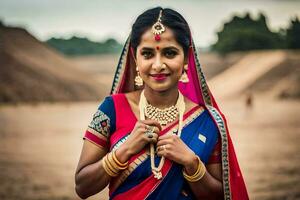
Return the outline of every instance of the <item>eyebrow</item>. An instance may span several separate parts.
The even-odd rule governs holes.
[[[142,51],[146,51],[145,50],[147,51],[151,51],[155,49],[153,48],[148,47],[144,47],[140,50]]]
[[[169,47],[162,48],[162,50],[172,50],[179,51],[179,49],[177,47],[171,46]]]
[[[179,51],[179,49],[177,47],[173,46],[170,46],[166,47],[160,49],[165,50],[173,49],[177,51]],[[147,47],[144,47],[140,50],[143,51],[152,51],[156,48]]]

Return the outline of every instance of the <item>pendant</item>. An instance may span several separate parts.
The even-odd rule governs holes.
[[[162,174],[159,170],[157,173],[157,171],[153,171],[154,177],[155,178],[158,180],[160,180],[162,178]]]

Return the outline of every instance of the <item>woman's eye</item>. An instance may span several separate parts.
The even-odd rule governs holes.
[[[146,51],[145,51],[141,53],[143,57],[147,59],[150,58],[151,58],[152,54],[152,52]]]
[[[172,58],[176,56],[177,54],[177,52],[175,51],[169,50],[165,52],[165,56],[168,58]]]

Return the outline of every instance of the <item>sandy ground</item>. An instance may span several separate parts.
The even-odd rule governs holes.
[[[61,103],[49,104],[0,106],[0,147],[0,200],[13,200],[26,199],[34,200],[59,199],[63,200],[72,199],[79,199],[74,192],[74,174],[82,144],[82,135],[92,116],[97,107],[98,102],[89,102],[85,103]],[[300,115],[300,101],[277,101],[256,97],[253,109],[245,108],[243,99],[232,101],[223,101],[221,106],[224,112],[228,117],[229,125],[240,163],[251,199],[263,199],[267,200],[286,199],[291,200],[300,198],[300,144]],[[88,199],[107,199],[107,191],[105,191]]]

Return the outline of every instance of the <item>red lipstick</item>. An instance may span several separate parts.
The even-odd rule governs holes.
[[[153,77],[154,80],[161,81],[166,79],[168,75],[169,74],[152,74],[149,76]]]

